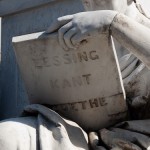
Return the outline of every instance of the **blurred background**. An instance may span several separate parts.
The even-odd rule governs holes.
[[[139,0],[142,5],[144,5],[148,12],[150,13],[150,0]]]

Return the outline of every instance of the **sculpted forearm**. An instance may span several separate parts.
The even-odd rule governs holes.
[[[143,25],[149,28],[150,28],[150,19],[149,19],[142,14],[138,12],[137,16],[137,20],[136,18],[137,22],[138,22]]]
[[[84,12],[72,15],[61,17],[57,19],[56,23],[52,24],[50,28],[48,29],[47,33],[50,33],[55,31],[58,30],[59,40],[60,45],[65,49],[73,48],[75,49],[79,46],[82,41],[86,39],[91,38],[98,36],[102,34],[108,34],[109,29],[111,30],[112,34],[113,37],[117,39],[120,44],[130,51],[139,59],[149,68],[150,68],[150,31],[149,24],[150,26],[149,20],[145,19],[144,16],[139,16],[138,20],[135,21],[126,16],[122,14],[116,14],[119,12],[108,10],[102,10],[98,11]]]
[[[122,14],[118,14],[114,19],[111,25],[110,29],[112,33],[112,36],[118,40],[122,46],[126,47],[130,52],[131,52],[138,58],[149,68],[150,68],[150,29],[129,18]]]

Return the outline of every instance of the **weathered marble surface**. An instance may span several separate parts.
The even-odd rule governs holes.
[[[61,117],[57,114],[58,118],[53,118],[54,112],[52,114],[51,110],[47,111],[48,108],[43,108],[43,106],[29,106],[28,111],[29,115],[38,115],[36,122],[39,125],[36,125],[38,133],[37,135],[40,139],[36,141],[32,140],[32,137],[35,137],[35,132],[33,135],[29,134],[29,135],[21,134],[21,139],[27,139],[27,136],[30,137],[27,144],[23,144],[28,141],[23,142],[18,141],[18,137],[16,133],[20,130],[21,127],[25,127],[24,130],[30,133],[26,124],[28,122],[27,118],[24,120],[19,118],[16,124],[18,126],[13,126],[14,122],[18,119],[12,119],[9,127],[8,128],[9,121],[7,120],[4,126],[0,128],[2,130],[0,133],[8,133],[6,134],[0,134],[1,144],[3,146],[0,146],[3,150],[13,150],[12,148],[20,150],[21,148],[18,146],[22,145],[25,150],[25,146],[29,146],[28,148],[31,149],[33,148],[29,145],[33,144],[34,148],[37,145],[41,146],[42,145],[41,149],[55,149],[52,147],[57,145],[61,144],[62,148],[61,149],[74,149],[67,146],[74,143],[73,142],[69,143],[72,136],[68,134],[72,131],[65,125],[60,120]],[[149,137],[145,135],[149,135],[149,120],[141,121],[134,121],[122,123],[114,128],[100,130],[95,137],[91,139],[89,135],[89,139],[94,150],[99,149],[106,149],[101,145],[93,145],[93,143],[99,142],[99,144],[103,142],[107,145],[107,149],[115,150],[118,149],[136,149],[140,150],[145,149],[149,149],[150,141]],[[146,50],[146,48],[150,49],[148,44],[143,45],[136,41],[138,39],[132,37],[134,36],[140,38],[140,41],[146,40],[145,41],[149,40],[149,34],[144,34],[150,32],[148,29],[141,25],[141,26],[135,21],[131,20],[126,17],[122,15],[118,15],[117,20],[119,24],[114,24],[116,23],[116,19],[113,20],[113,27],[117,27],[117,31],[127,34],[117,34],[116,36],[114,31],[113,36],[117,38],[117,35],[121,35],[118,38],[121,44],[125,44],[123,40],[125,38],[133,42],[126,42],[131,45],[125,45],[125,48],[130,48],[127,46],[132,46],[132,44],[136,47],[130,50],[134,50],[139,51],[136,46],[140,44],[142,52]],[[81,145],[78,144],[78,142],[74,142],[79,146],[76,148],[78,149],[82,148],[81,144],[85,143],[81,141],[85,137],[81,138],[81,133],[74,132],[80,136],[72,135],[76,138],[76,139]],[[119,28],[122,20],[122,16],[124,18],[122,23],[128,27],[135,27],[131,30],[127,30],[124,32],[123,28]],[[143,15],[140,21],[142,20],[141,24],[145,24],[149,27],[149,20],[144,20]],[[11,140],[7,137],[10,135],[10,131],[13,131],[11,135],[13,137]],[[31,119],[31,124],[35,121],[32,117]],[[134,54],[140,59],[140,55]],[[36,131],[34,126],[32,131]],[[24,123],[20,124],[21,121],[24,121]],[[59,146],[55,148],[58,149],[61,147]],[[139,29],[143,27],[143,31]],[[140,60],[144,60],[145,56],[144,57]],[[83,131],[78,128],[80,132]],[[111,27],[112,31],[115,30]],[[88,22],[90,19],[86,19]],[[123,129],[117,129],[119,128],[125,128]],[[52,141],[50,138],[48,137],[52,137]],[[111,2],[116,2],[115,0]],[[15,146],[16,147],[12,147],[12,145]],[[120,0],[118,1],[120,4]],[[65,131],[69,130],[69,132]],[[149,64],[146,65],[149,66]],[[61,141],[61,143],[58,142]]]
[[[70,49],[67,51],[61,48],[58,42],[57,34],[48,34],[41,35],[41,33],[36,33],[34,34],[26,35],[13,38],[13,42],[14,48],[21,73],[25,83],[28,92],[29,98],[31,103],[46,104],[51,105],[53,109],[61,113],[72,120],[78,123],[84,128],[96,130],[110,125],[115,123],[126,116],[126,110],[127,112],[126,103],[124,97],[123,88],[120,82],[120,70],[118,73],[118,64],[115,51],[113,51],[113,47],[111,38],[104,35],[83,41],[78,49]]]

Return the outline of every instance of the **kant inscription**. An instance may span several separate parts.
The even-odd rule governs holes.
[[[85,74],[85,75],[74,77],[69,78],[71,79],[63,79],[59,80],[61,79],[50,80],[50,86],[52,89],[65,88],[77,87],[82,86],[89,85],[91,81],[91,74]]]

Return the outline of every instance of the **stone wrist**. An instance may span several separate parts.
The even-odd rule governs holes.
[[[110,35],[112,32],[112,26],[113,24],[120,14],[121,13],[116,13],[113,19],[112,18],[112,22],[110,23],[109,30]]]

